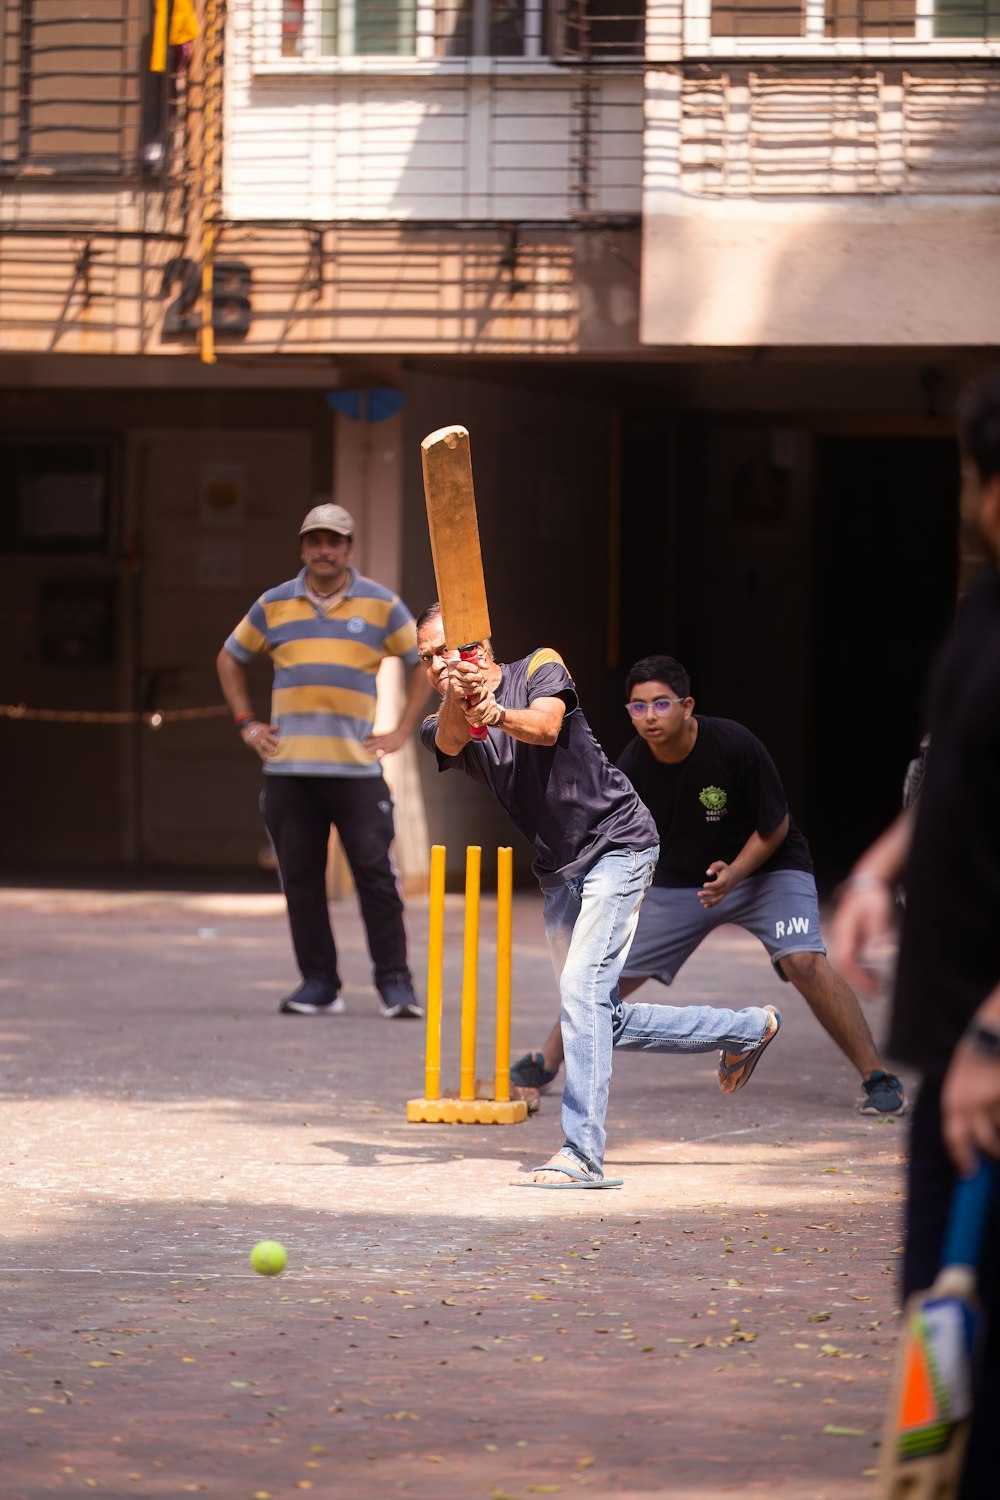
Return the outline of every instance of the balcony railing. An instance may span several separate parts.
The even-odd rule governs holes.
[[[598,64],[642,63],[644,55],[645,6],[642,0],[255,0],[258,61],[351,66],[390,70],[415,64],[454,64],[486,59],[532,64],[542,62]]]
[[[762,198],[830,195],[991,196],[1000,193],[1000,79],[990,70],[935,63],[921,69],[864,67],[846,70],[785,66],[706,68],[679,83],[678,178],[682,191],[701,196]]]

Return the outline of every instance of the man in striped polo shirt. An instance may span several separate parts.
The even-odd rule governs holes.
[[[280,1003],[283,1014],[335,1015],[344,1011],[336,947],[330,921],[325,880],[329,831],[336,827],[355,881],[384,1018],[419,1018],[424,1013],[416,1001],[408,963],[402,901],[389,853],[394,834],[391,798],[380,768],[381,757],[401,747],[417,727],[428,690],[417,660],[415,623],[408,609],[390,589],[360,575],[350,564],[354,521],[342,506],[326,503],[311,508],[300,528],[303,568],[295,578],[264,593],[227,639],[216,661],[223,692],[245,744],[265,765],[261,809],[276,855],[302,984]],[[376,672],[386,656],[400,656],[411,670],[404,708],[395,730],[373,735]],[[253,655],[269,654],[274,670],[271,723],[258,722],[251,706],[246,667]]]

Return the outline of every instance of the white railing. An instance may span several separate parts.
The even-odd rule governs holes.
[[[827,70],[720,69],[710,77],[681,79],[678,91],[677,182],[683,192],[705,197],[774,197],[860,195],[976,196],[1000,194],[1000,78],[985,70],[955,72],[937,63],[923,71],[866,69],[861,77]]]

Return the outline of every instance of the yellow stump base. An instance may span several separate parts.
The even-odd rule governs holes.
[[[421,1099],[407,1100],[406,1118],[409,1123],[500,1125],[519,1123],[527,1119],[528,1103],[522,1099],[499,1101],[482,1099],[469,1101],[454,1099]]]

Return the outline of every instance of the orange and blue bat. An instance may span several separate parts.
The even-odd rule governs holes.
[[[983,1312],[976,1296],[977,1272],[994,1189],[994,1163],[982,1161],[974,1174],[958,1182],[953,1197],[940,1269],[931,1288],[910,1298],[904,1312],[904,1326],[883,1443],[880,1500],[949,1500],[957,1493],[971,1418],[977,1356],[984,1332]]]

